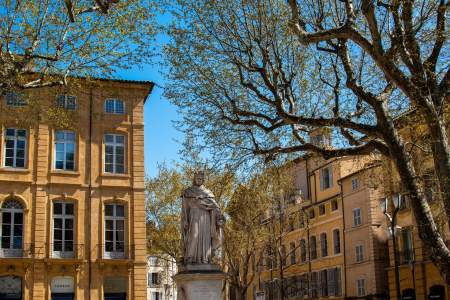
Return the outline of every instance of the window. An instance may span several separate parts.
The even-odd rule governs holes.
[[[396,193],[392,195],[394,204],[401,210],[405,209],[409,207],[409,200],[408,196],[403,194],[397,193]]]
[[[19,201],[10,199],[12,200],[7,200],[3,203],[1,211],[1,226],[0,237],[1,249],[0,256],[7,257],[18,257],[22,256],[23,242],[23,207]]]
[[[332,166],[331,166],[321,169],[320,174],[320,189],[323,190],[330,188],[333,186],[333,181]]]
[[[353,209],[353,226],[355,226],[353,227],[360,226],[362,222],[361,217],[361,210],[360,208],[357,208]]]
[[[311,208],[309,211],[309,219],[314,219],[315,217],[315,213],[314,208]]]
[[[335,211],[338,210],[338,201],[336,199],[332,199],[334,200],[331,200],[331,211]]]
[[[75,133],[70,131],[55,131],[55,170],[75,170],[75,150],[76,140]]]
[[[355,247],[356,255],[356,262],[362,262],[364,259],[363,245],[358,245]]]
[[[13,92],[9,92],[5,94],[6,104],[9,106],[19,107],[28,105],[27,104],[27,102],[21,94]]]
[[[358,189],[359,187],[359,183],[358,178],[354,178],[351,180],[352,190],[353,191],[354,191]]]
[[[320,292],[320,296],[323,297],[327,297],[328,295],[328,284],[327,279],[328,281],[327,275],[327,271],[326,269],[324,270],[319,271],[319,278]]]
[[[148,284],[150,287],[153,286],[161,284],[161,274],[157,272],[150,272],[152,273],[148,273]]]
[[[53,205],[53,256],[62,258],[73,257],[74,251],[74,204],[66,202],[54,202]]]
[[[22,168],[26,167],[25,166],[26,148],[27,136],[27,132],[25,129],[7,128],[5,133],[4,156],[5,156],[4,163],[4,167]]]
[[[305,226],[304,214],[302,210],[299,214],[299,228],[304,228]]]
[[[295,242],[291,242],[290,245],[290,263],[292,264],[296,264],[296,249]]]
[[[105,207],[105,255],[109,258],[119,258],[124,257],[124,248],[125,216],[125,208],[123,205],[115,204],[106,204]]]
[[[410,228],[406,228],[401,231],[401,238],[402,248],[401,259],[401,263],[407,263],[411,262],[414,258],[413,237],[413,233],[411,229]]]
[[[123,135],[113,134],[105,134],[104,138],[105,146],[105,173],[125,173],[125,138]]]
[[[327,274],[328,278],[327,277],[328,285],[328,296],[340,296],[341,294],[341,277],[340,268],[333,268],[327,270]]]
[[[334,250],[334,254],[339,254],[340,252],[340,233],[339,229],[335,229],[334,231],[333,229],[333,236]]]
[[[311,236],[310,238],[310,242],[311,260],[317,258],[317,251],[316,238],[315,236]]]
[[[151,292],[151,296],[150,300],[160,300],[164,299],[162,297],[162,292],[154,291]]]
[[[318,276],[318,272],[314,272],[310,273],[310,281],[311,291],[311,297],[313,298],[317,298],[318,296],[318,281],[317,283]]]
[[[356,285],[357,287],[357,294],[360,298],[361,297],[366,295],[365,286],[365,279],[357,279]]]
[[[305,239],[301,239],[300,242],[300,247],[301,263],[306,262],[307,256],[306,243]]]
[[[106,99],[104,103],[104,110],[106,113],[119,114],[124,114],[125,110],[124,107],[124,103],[122,100],[116,99]]]
[[[324,257],[328,256],[327,241],[327,237],[326,233],[322,233],[320,234],[321,252],[321,256]]]
[[[325,213],[325,205],[323,204],[319,206],[319,215],[324,215]]]
[[[287,260],[286,249],[285,245],[282,245],[280,249],[281,263],[284,266],[286,266]]]
[[[69,110],[75,110],[76,108],[76,98],[75,96],[67,95],[63,94],[65,95],[58,95],[56,98],[56,103],[58,107],[63,108]]]

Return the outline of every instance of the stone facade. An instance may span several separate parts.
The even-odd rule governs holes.
[[[177,290],[174,281],[172,277],[176,274],[177,270],[177,266],[175,260],[168,256],[149,256],[147,262],[147,300],[177,300]]]
[[[73,79],[68,89],[56,88],[46,88],[30,91],[26,97],[30,103],[26,106],[15,106],[1,98],[0,109],[1,138],[0,143],[0,221],[1,225],[0,286],[18,285],[20,290],[1,290],[0,292],[16,294],[19,299],[48,299],[66,296],[76,299],[107,299],[113,297],[132,299],[146,299],[146,259],[144,185],[144,135],[143,106],[153,87],[153,83],[115,80],[95,80]],[[69,122],[55,121],[52,115],[57,103],[66,114]],[[32,119],[38,115],[36,106],[40,107],[39,118]],[[70,96],[61,97],[65,93]]]

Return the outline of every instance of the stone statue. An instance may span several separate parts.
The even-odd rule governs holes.
[[[183,258],[183,263],[186,265],[213,264],[213,259],[217,258],[217,253],[220,249],[222,245],[222,230],[224,220],[219,207],[214,199],[212,192],[203,186],[204,180],[204,174],[201,170],[194,175],[193,185],[185,190],[182,195],[182,213],[181,222],[182,226]]]

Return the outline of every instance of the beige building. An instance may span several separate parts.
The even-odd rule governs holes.
[[[146,259],[144,185],[144,139],[143,106],[153,87],[153,83],[118,80],[94,80],[72,79],[68,89],[50,88],[31,90],[26,95],[8,94],[0,99],[0,123],[1,127],[0,158],[0,299],[146,299]],[[63,112],[67,120],[55,120],[58,111]]]
[[[376,162],[356,172],[348,175],[340,180],[342,196],[344,219],[346,290],[346,296],[352,298],[386,299],[388,295],[388,283],[386,279],[386,268],[388,264],[388,232],[382,207],[383,187],[380,183],[380,163]]]
[[[379,208],[380,199],[379,192],[363,180],[363,175],[373,168],[370,157],[348,157],[326,160],[318,156],[308,155],[295,161],[292,173],[296,192],[284,204],[282,212],[282,221],[277,223],[284,228],[275,240],[281,241],[279,246],[281,259],[274,259],[276,250],[269,249],[261,263],[252,294],[247,298],[281,299],[281,293],[284,293],[284,299],[327,298],[331,297],[337,299],[366,297],[386,299],[387,295],[386,269],[388,257],[380,255],[380,251],[387,255],[387,232],[381,227],[384,215]],[[311,140],[329,144],[329,137],[313,135]],[[279,215],[275,214],[264,222],[265,224],[276,223]]]

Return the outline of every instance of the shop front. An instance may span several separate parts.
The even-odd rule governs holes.
[[[17,276],[0,276],[0,299],[5,300],[21,300],[22,298],[22,278]]]
[[[126,300],[127,298],[127,278],[125,277],[106,277],[104,280],[104,300]]]
[[[71,300],[75,299],[74,286],[74,278],[70,276],[57,276],[52,279],[51,284],[51,299],[54,300]]]

